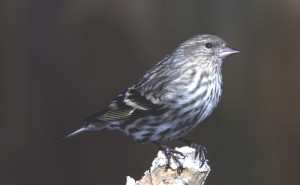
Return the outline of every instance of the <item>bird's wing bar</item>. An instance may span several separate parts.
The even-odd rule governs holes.
[[[135,89],[131,88],[125,93],[124,101],[126,104],[139,110],[150,110],[159,108],[162,106],[153,103],[151,100],[149,100]]]
[[[124,94],[120,94],[115,100],[111,101],[107,108],[102,111],[95,114],[91,116],[84,121],[84,123],[89,124],[93,122],[107,122],[121,120],[125,120],[130,119],[131,114],[135,111],[135,108],[128,106],[124,103]]]
[[[102,121],[105,122],[121,120],[126,120],[130,119],[135,112],[139,112],[139,113],[143,112],[145,113],[149,111],[158,110],[161,106],[153,103],[149,100],[142,96],[139,92],[134,89],[129,89],[124,93],[120,94],[116,99],[111,102],[107,108],[103,111],[95,114],[85,120],[85,123],[88,124],[92,122]]]

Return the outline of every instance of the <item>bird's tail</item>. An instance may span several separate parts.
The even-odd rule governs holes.
[[[89,122],[85,121],[84,123],[85,125],[79,129],[66,136],[62,138],[57,140],[57,142],[61,142],[72,137],[77,135],[83,132],[88,131],[105,130],[112,130],[117,128],[119,126],[112,123],[106,122],[99,122],[101,121],[95,122]]]
[[[74,136],[82,132],[86,131],[86,127],[83,127],[79,129],[66,136],[62,138],[57,140],[57,142],[61,142]]]

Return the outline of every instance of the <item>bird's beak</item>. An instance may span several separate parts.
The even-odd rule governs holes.
[[[223,48],[217,51],[217,54],[219,58],[224,58],[230,55],[235,54],[241,52],[239,51],[228,47],[224,47],[226,48]]]

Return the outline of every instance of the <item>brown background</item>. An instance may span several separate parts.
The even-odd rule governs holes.
[[[207,180],[207,185],[224,185],[228,184],[261,185],[297,184],[299,180],[299,167],[300,79],[300,1],[270,1],[250,0],[246,1],[232,0],[225,1],[217,0],[190,1],[170,0],[129,0],[125,1],[99,0],[27,0],[2,0],[0,4],[0,170],[0,184],[9,184],[77,185],[124,184],[126,174],[140,179],[156,154],[157,147],[151,144],[139,145],[121,133],[104,131],[83,134],[66,142],[57,144],[56,140],[81,126],[81,121],[91,114],[104,108],[115,96],[137,80],[148,69],[164,56],[172,51],[179,43],[196,34],[209,33],[221,36],[231,47],[241,50],[241,54],[233,56],[226,60],[223,67],[224,87],[223,97],[217,109],[200,127],[187,137],[207,146],[212,171]],[[171,146],[181,145],[175,141]]]

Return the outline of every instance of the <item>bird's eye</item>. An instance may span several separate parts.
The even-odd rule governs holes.
[[[212,46],[212,44],[210,43],[206,43],[205,46],[207,48],[211,48]]]

